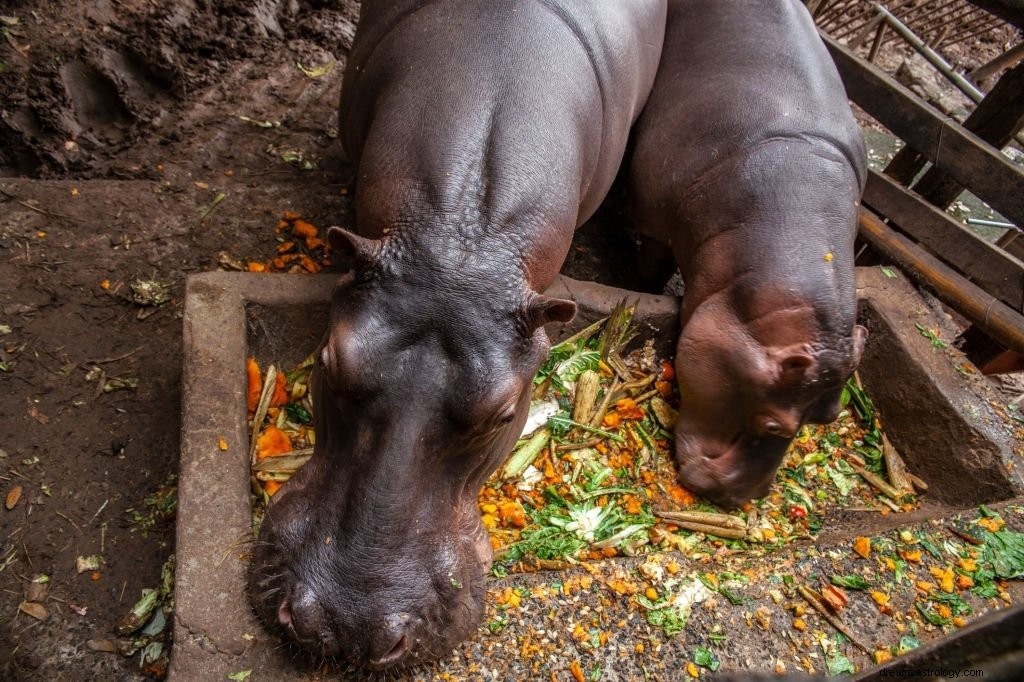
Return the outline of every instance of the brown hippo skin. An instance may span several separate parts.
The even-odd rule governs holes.
[[[858,206],[866,174],[864,145],[839,76],[803,4],[795,0],[670,0],[662,59],[650,99],[635,128],[636,146],[629,175],[635,223],[643,233],[671,246],[685,283],[675,365],[682,400],[675,430],[675,455],[684,486],[724,506],[736,506],[766,493],[788,445],[802,424],[831,422],[838,413],[841,388],[859,361],[867,332],[855,323],[856,310],[853,251]]]
[[[329,235],[334,250],[355,264],[338,283],[312,384],[317,436],[314,457],[277,493],[263,520],[250,575],[250,595],[262,620],[317,657],[334,655],[376,670],[440,657],[473,632],[483,615],[484,581],[492,553],[475,504],[479,487],[510,451],[526,420],[533,378],[549,347],[542,325],[573,317],[575,304],[541,295],[559,272],[575,228],[594,212],[606,193],[621,162],[627,138],[653,83],[664,32],[665,0],[365,0],[343,82],[339,124],[345,151],[356,167],[357,235],[334,227]]]

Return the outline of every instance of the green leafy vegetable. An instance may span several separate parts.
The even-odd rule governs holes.
[[[871,584],[867,582],[864,578],[858,575],[853,574],[842,576],[831,576],[830,580],[832,584],[841,587],[858,590],[862,590],[870,588]]]
[[[709,669],[713,672],[718,670],[720,663],[710,649],[706,647],[698,647],[694,653],[694,663],[699,666]]]

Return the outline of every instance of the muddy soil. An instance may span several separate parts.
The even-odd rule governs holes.
[[[336,141],[336,106],[344,61],[358,11],[355,0],[182,0],[172,3],[125,0],[82,3],[13,0],[0,4],[0,354],[0,493],[6,496],[0,514],[0,680],[136,679],[161,676],[165,657],[142,668],[139,659],[105,651],[118,645],[116,627],[144,590],[159,585],[161,568],[173,551],[173,490],[179,442],[182,295],[185,276],[238,259],[264,261],[274,255],[276,223],[288,210],[321,227],[352,224],[347,183],[351,176]],[[573,276],[627,285],[631,268],[620,258],[613,269],[597,257],[600,252],[622,253],[634,245],[626,233],[602,229],[607,222],[619,222],[613,208],[574,245],[566,271]],[[101,555],[100,568],[77,571],[77,558]],[[44,595],[28,594],[35,576],[48,576]],[[46,610],[18,609],[30,596]]]

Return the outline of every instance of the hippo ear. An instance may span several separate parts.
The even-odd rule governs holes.
[[[327,230],[328,241],[335,255],[339,257],[342,262],[347,261],[350,270],[355,267],[362,267],[374,263],[379,257],[381,250],[381,245],[380,241],[366,238],[337,226],[332,226]]]
[[[526,318],[529,328],[533,330],[551,322],[568,322],[575,316],[577,307],[575,302],[570,300],[551,297],[541,294],[532,297],[526,312]]]
[[[851,371],[858,367],[863,353],[868,336],[868,332],[866,328],[860,325],[855,325],[853,332],[853,363]]]
[[[801,347],[786,349],[778,355],[778,375],[780,384],[788,386],[798,385],[807,378],[813,375],[816,369],[816,360]]]

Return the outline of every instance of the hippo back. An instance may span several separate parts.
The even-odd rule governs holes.
[[[864,145],[847,101],[841,79],[803,3],[796,0],[775,0],[755,3],[744,0],[670,0],[669,23],[655,92],[644,114],[664,135],[667,120],[678,133],[673,143],[672,177],[698,178],[722,160],[772,138],[819,137],[845,154],[862,183],[865,177]],[[742,27],[737,27],[736,15],[743,15]],[[687,106],[679,107],[678,102],[685,99]]]
[[[480,134],[495,135],[483,141],[492,149],[505,144],[531,149],[537,165],[551,168],[550,176],[579,178],[581,185],[568,194],[557,187],[533,187],[532,178],[512,177],[509,181],[531,188],[534,202],[545,203],[544,192],[552,191],[578,211],[574,227],[591,215],[605,196],[621,163],[629,130],[644,105],[651,88],[660,55],[666,9],[665,0],[547,0],[468,2],[457,0],[396,0],[364,2],[342,89],[339,124],[346,153],[354,163],[369,154],[376,159],[374,167],[360,169],[360,177],[400,174],[428,178],[444,165],[436,161],[481,146]],[[396,146],[394,137],[417,130],[422,135],[403,146],[417,149],[418,159],[386,157],[382,163],[376,149]],[[489,169],[492,175],[510,172],[501,167]],[[502,178],[489,178],[497,186]]]

